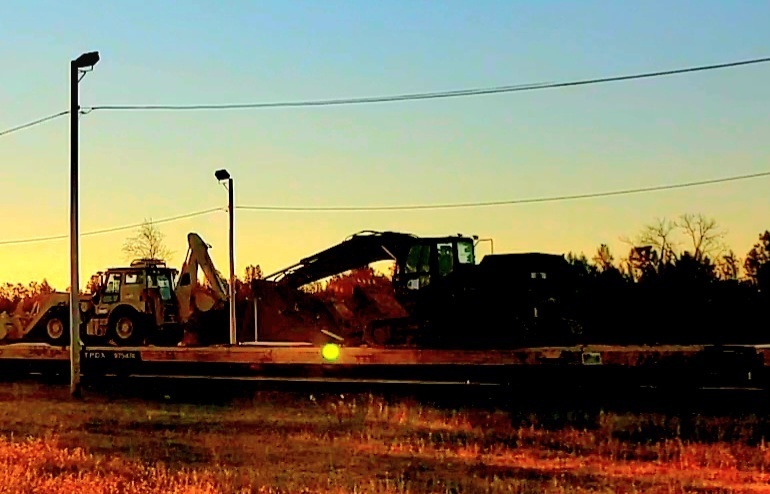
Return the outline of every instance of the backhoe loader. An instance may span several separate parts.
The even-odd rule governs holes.
[[[145,343],[164,344],[197,344],[203,340],[210,342],[217,339],[201,334],[204,329],[216,332],[217,327],[208,325],[212,315],[218,315],[228,301],[227,291],[208,253],[209,246],[195,233],[189,233],[188,238],[188,252],[181,270],[170,268],[162,261],[147,259],[136,260],[127,268],[111,268],[101,275],[101,280],[92,296],[81,303],[81,310],[85,317],[85,339],[92,343],[104,343],[111,342],[120,346],[140,345]],[[198,283],[198,271],[200,267],[210,286],[203,286]]]
[[[111,344],[121,346],[141,345],[147,343],[164,345],[214,343],[227,341],[227,312],[228,292],[208,253],[209,246],[194,232],[188,235],[188,252],[181,270],[169,268],[164,261],[153,259],[136,259],[127,267],[113,267],[92,277],[92,291],[79,297],[81,321],[80,336],[86,345]],[[70,338],[69,292],[55,292],[36,296],[31,311],[22,310],[29,300],[21,300],[12,314],[0,313],[0,342],[27,341],[44,341],[54,345],[68,345]],[[198,268],[203,271],[208,287],[198,283]]]

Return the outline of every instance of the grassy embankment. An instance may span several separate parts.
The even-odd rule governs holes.
[[[770,434],[770,419],[676,418],[653,414],[603,414],[586,421],[551,417],[547,427],[535,417],[513,421],[503,413],[441,410],[409,402],[391,403],[369,396],[316,400],[270,394],[221,406],[104,399],[89,393],[83,403],[69,400],[66,387],[49,388],[33,384],[0,384],[0,492],[79,492],[98,493],[121,492],[215,493],[224,492],[648,492],[770,492],[770,448],[763,439]]]

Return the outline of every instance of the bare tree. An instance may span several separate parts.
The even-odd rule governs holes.
[[[707,218],[701,214],[696,215],[687,213],[682,215],[676,223],[676,224],[691,241],[692,249],[692,254],[695,260],[701,261],[705,258],[709,258],[713,259],[718,257],[724,252],[725,246],[723,241],[725,232],[720,229],[714,219]]]
[[[657,269],[678,259],[679,255],[677,251],[680,243],[675,238],[676,233],[682,233],[691,247],[690,255],[697,261],[701,262],[707,258],[715,259],[724,253],[725,247],[724,240],[725,232],[719,228],[715,220],[708,218],[701,214],[692,214],[688,213],[680,216],[678,220],[674,221],[663,219],[657,219],[655,223],[645,226],[636,239],[632,240],[621,238],[622,241],[630,245],[632,249],[640,247],[650,247],[653,252],[649,252],[647,256],[643,256],[645,262],[650,263]],[[639,258],[633,262],[630,258],[625,263],[630,264],[639,264]]]
[[[658,219],[653,225],[646,225],[640,237],[640,245],[652,245],[658,252],[658,260],[659,264],[666,264],[676,259],[677,255],[675,250],[677,243],[673,238],[675,230],[677,226],[675,222],[664,219]]]
[[[631,247],[628,256],[622,260],[620,270],[633,281],[638,281],[646,274],[652,272],[656,272],[660,264],[660,261],[656,250],[650,245],[638,247]]]
[[[656,269],[663,265],[675,260],[677,256],[675,251],[676,243],[674,239],[674,234],[677,227],[676,222],[658,218],[654,224],[645,225],[641,233],[634,240],[624,236],[619,239],[631,247],[631,252],[625,263],[631,270],[633,265],[639,267],[640,263],[650,265]]]
[[[601,244],[598,248],[596,253],[592,259],[600,271],[604,272],[614,267],[614,259],[610,251],[609,247],[605,244]]]
[[[731,249],[727,254],[725,254],[719,259],[718,266],[720,277],[725,280],[737,280],[740,276],[740,260]]]
[[[169,250],[163,242],[164,236],[152,222],[152,220],[145,220],[143,224],[139,227],[139,231],[136,236],[128,238],[123,246],[123,250],[127,260],[139,258],[160,260],[165,261],[173,254],[173,251]]]

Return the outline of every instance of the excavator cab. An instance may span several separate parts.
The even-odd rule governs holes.
[[[425,307],[427,301],[437,295],[442,297],[462,286],[461,280],[466,280],[476,265],[474,242],[472,238],[460,236],[450,237],[420,238],[411,246],[406,257],[397,261],[393,282],[396,295],[407,308]]]
[[[450,275],[456,271],[462,270],[467,266],[475,265],[475,255],[473,239],[459,236],[456,237],[428,238],[422,239],[410,248],[406,258],[398,265],[394,283],[401,286],[406,290],[418,290],[430,284],[432,279],[440,279]]]

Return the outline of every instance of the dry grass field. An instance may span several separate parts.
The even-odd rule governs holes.
[[[770,492],[770,447],[764,440],[770,432],[770,419],[751,416],[738,420],[715,417],[676,417],[654,414],[602,413],[580,422],[567,417],[551,418],[546,425],[540,416],[511,416],[503,413],[479,410],[451,411],[408,402],[393,402],[365,395],[314,398],[309,395],[266,393],[220,405],[113,399],[90,393],[80,403],[69,399],[67,386],[47,387],[41,384],[0,383],[0,491],[8,493],[172,493],[325,492],[329,493],[450,492],[604,492],[609,493]]]

